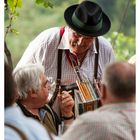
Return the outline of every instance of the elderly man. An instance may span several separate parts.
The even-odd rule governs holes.
[[[51,28],[44,31],[37,36],[29,45],[18,64],[17,67],[24,64],[29,63],[34,63],[39,62],[44,66],[45,70],[45,74],[53,78],[54,81],[61,81],[56,84],[67,85],[74,83],[78,78],[75,72],[75,67],[79,70],[81,75],[85,74],[89,80],[93,83],[94,79],[102,79],[102,75],[104,67],[110,62],[114,61],[114,55],[113,50],[111,45],[102,35],[106,34],[110,30],[111,24],[109,17],[107,16],[99,5],[89,0],[85,0],[79,4],[75,4],[70,6],[65,10],[64,14],[64,18],[68,26],[62,28],[58,27]],[[57,100],[53,107],[58,114],[59,114],[57,107]]]
[[[17,89],[15,82],[12,76],[12,70],[10,66],[6,63],[5,64],[5,78],[5,85],[4,83],[5,89],[5,115],[4,113],[5,118],[4,122],[5,124],[5,136],[4,134],[5,140],[52,140],[52,138],[56,140],[60,139],[57,137],[55,137],[46,131],[44,127],[37,121],[31,118],[24,116],[22,112],[18,106],[13,105],[15,102],[18,96]]]
[[[22,66],[15,70],[13,75],[18,88],[19,98],[17,102],[26,116],[35,118],[36,119],[42,123],[50,132],[52,132],[57,135],[59,126],[61,124],[61,120],[60,120],[55,112],[47,105],[45,105],[48,101],[48,94],[50,86],[49,86],[47,78],[44,73],[44,67],[43,69],[42,65],[36,64],[26,64],[26,66]],[[74,103],[73,99],[69,93],[65,91],[58,95],[59,106],[61,111],[61,116],[63,117],[65,125],[66,124],[70,124],[73,119],[73,114],[72,109],[74,105]]]
[[[102,92],[101,90],[102,95],[101,99],[103,106],[98,109],[94,111],[89,112],[82,115],[70,126],[68,130],[62,137],[65,140],[86,140],[90,139],[97,140],[134,140],[135,138],[135,84],[135,66],[126,62],[115,62],[117,63],[110,64],[105,70],[103,77]]]

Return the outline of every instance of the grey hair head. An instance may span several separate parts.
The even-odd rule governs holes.
[[[17,84],[18,92],[18,93],[20,97],[20,99],[24,99],[27,98],[28,92],[31,89],[35,91],[39,90],[41,85],[41,82],[40,77],[43,72],[44,74],[44,68],[41,64],[35,63],[37,64],[28,64],[18,67],[13,71],[13,75],[16,83]]]
[[[135,82],[136,78],[135,71],[135,66],[126,62],[115,62],[107,66],[104,72],[103,77],[103,83],[107,86],[108,90],[112,93],[111,94],[117,97],[123,98],[125,99],[129,97],[135,96]]]

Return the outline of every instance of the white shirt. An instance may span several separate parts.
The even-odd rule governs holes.
[[[135,124],[135,103],[118,103],[114,104],[111,104],[105,105],[98,109],[97,110],[88,112],[78,117],[64,134],[62,137],[63,140],[135,140],[135,135],[136,131]]]
[[[60,43],[59,44],[60,34],[60,30],[59,26],[54,28],[48,29],[39,34],[29,45],[18,64],[17,67],[24,64],[31,62],[32,63],[40,63],[44,66],[46,75],[50,77],[53,77],[54,82],[55,81],[57,76],[57,57],[58,49],[60,49],[64,50],[69,49],[68,46],[68,31],[67,27],[66,27]],[[103,70],[106,64],[110,63],[110,62],[114,61],[114,54],[111,45],[106,39],[102,37],[98,37],[99,39],[99,57],[98,74],[98,78],[101,79],[102,77]],[[97,53],[95,45],[88,50],[88,52],[80,68],[80,72],[85,74],[90,80],[91,81],[93,81],[94,71],[94,67],[95,53]],[[62,84],[66,85],[71,83],[75,83],[77,79],[77,77],[74,71],[74,70],[68,61],[65,52],[63,52],[62,57],[62,76],[61,80]]]

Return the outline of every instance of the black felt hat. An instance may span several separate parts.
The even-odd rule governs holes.
[[[83,2],[79,4],[73,5],[67,8],[64,13],[64,17],[67,24],[67,25],[75,31],[81,34],[88,36],[94,36],[92,37],[100,36],[108,32],[111,26],[111,23],[107,15],[104,13],[99,5],[93,2],[86,0],[88,1],[83,1]]]

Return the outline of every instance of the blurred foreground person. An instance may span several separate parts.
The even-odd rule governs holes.
[[[118,62],[108,65],[108,66],[105,70],[103,77],[102,92],[101,90],[102,95],[101,99],[103,106],[98,109],[94,111],[91,111],[82,115],[78,118],[73,123],[62,137],[62,139],[67,140],[91,140],[89,139],[98,140],[134,140],[135,138],[135,130],[136,132],[135,123],[135,66],[126,62]]]
[[[48,103],[48,96],[50,87],[49,82],[45,74],[44,73],[44,68],[42,65],[38,64],[26,64],[24,67],[24,65],[16,69],[13,73],[15,81],[17,85],[19,96],[19,98],[17,102],[23,112],[26,116],[34,118],[42,123],[47,129],[48,130],[58,136],[59,126],[61,126],[61,120],[53,110],[47,103]],[[71,97],[72,96],[65,91],[58,95],[59,106],[61,111],[61,116],[64,122],[65,126],[70,124],[73,120],[74,119],[74,115],[72,111],[74,104],[73,98]]]
[[[50,140],[55,136],[51,136],[40,123],[35,120],[34,119],[25,117],[20,109],[20,108],[15,105],[13,105],[18,96],[17,92],[17,88],[12,76],[12,70],[10,66],[5,63],[5,140]],[[58,140],[58,138],[53,138],[53,139],[57,140],[56,139]]]

